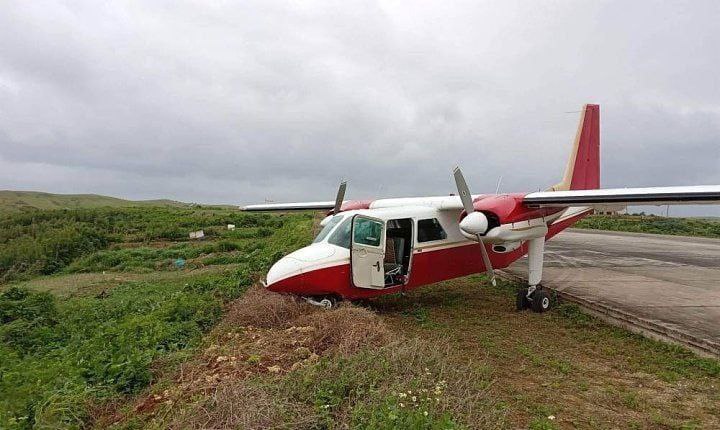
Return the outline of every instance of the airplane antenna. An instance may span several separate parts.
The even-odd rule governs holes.
[[[501,182],[503,177],[501,174],[498,179],[496,187],[496,191],[495,193],[496,195],[499,194],[499,190],[501,185]]]

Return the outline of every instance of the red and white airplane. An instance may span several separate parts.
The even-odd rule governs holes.
[[[494,268],[504,268],[528,253],[528,287],[520,290],[517,296],[518,309],[532,308],[535,312],[543,312],[551,306],[550,295],[541,287],[544,245],[546,241],[598,208],[619,208],[629,205],[708,204],[720,203],[720,185],[640,188],[600,189],[599,105],[584,105],[571,154],[561,182],[544,192],[472,195],[459,168],[453,172],[459,195],[344,201],[346,182],[341,183],[335,201],[254,205],[243,207],[248,211],[331,210],[321,224],[322,229],[311,244],[284,257],[274,264],[267,274],[266,288],[274,292],[298,295],[313,304],[330,308],[340,299],[361,299],[410,290],[424,285],[486,271],[494,284]]]

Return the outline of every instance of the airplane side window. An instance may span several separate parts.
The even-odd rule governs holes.
[[[354,243],[372,246],[379,246],[382,238],[383,223],[365,218],[357,217],[355,221],[353,232],[353,239]]]
[[[337,227],[328,240],[328,243],[348,249],[351,247],[350,238],[352,221],[353,217],[348,217]]]
[[[418,220],[418,242],[426,242],[446,239],[447,235],[440,223],[435,217],[430,219],[426,219]]]

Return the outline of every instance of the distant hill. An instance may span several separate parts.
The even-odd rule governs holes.
[[[135,201],[94,194],[55,194],[31,191],[18,191],[0,190],[0,212],[20,212],[35,209],[66,209],[112,207],[155,206],[187,207],[192,204],[168,200],[147,200]]]

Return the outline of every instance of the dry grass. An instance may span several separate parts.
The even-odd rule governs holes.
[[[295,324],[313,327],[311,334],[311,349],[317,353],[328,352],[342,356],[349,356],[365,348],[376,348],[387,344],[397,337],[389,330],[384,322],[372,311],[350,305],[344,305],[340,308],[331,312],[317,311],[311,314],[302,316],[295,320]]]
[[[312,407],[283,398],[270,387],[252,381],[260,376],[273,378],[318,362],[321,356],[339,355],[349,356],[364,348],[382,347],[395,338],[377,315],[370,311],[347,304],[335,310],[325,311],[290,297],[270,293],[260,287],[253,287],[241,298],[231,304],[225,318],[208,336],[206,348],[192,360],[180,366],[179,373],[173,376],[172,389],[149,393],[139,397],[132,408],[126,408],[126,414],[116,410],[97,421],[96,426],[127,421],[130,415],[142,414],[149,418],[147,425],[177,428],[262,428],[281,427],[302,428],[307,420],[313,421]]]
[[[286,326],[299,316],[314,313],[317,309],[291,296],[280,295],[268,293],[264,288],[256,285],[252,287],[239,299],[232,303],[223,322],[223,326],[250,326],[266,328],[277,328]]]

